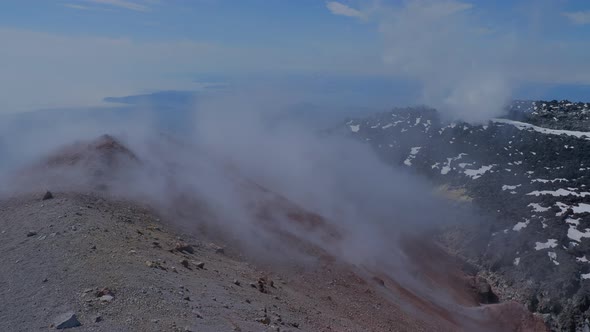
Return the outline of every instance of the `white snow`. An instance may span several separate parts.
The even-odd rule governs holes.
[[[590,192],[585,192],[577,193],[569,190],[563,189],[559,189],[555,191],[546,190],[542,191],[534,191],[527,194],[528,195],[540,196],[541,195],[551,195],[556,197],[563,196],[571,196],[584,197],[588,195],[590,195]]]
[[[585,232],[582,232],[577,229],[575,225],[570,225],[570,227],[568,230],[567,237],[575,241],[580,242],[582,238],[590,238],[590,229],[585,229]]]
[[[550,259],[555,265],[559,265],[559,262],[557,260],[557,256],[555,252],[549,252],[547,253]]]
[[[581,257],[576,257],[576,261],[586,263],[590,262],[589,261],[586,257],[587,256],[582,256],[584,257],[579,258]]]
[[[518,185],[503,185],[502,188],[503,191],[510,190],[514,190],[522,185],[520,185],[520,184]]]
[[[391,123],[388,124],[382,127],[382,129],[386,129],[393,126],[393,124]]]
[[[581,274],[581,278],[584,279],[590,279],[590,273],[586,273],[588,274]]]
[[[581,218],[575,219],[571,218],[567,218],[566,221],[566,223],[571,225],[578,226],[579,226],[579,224],[581,220]]]
[[[515,126],[518,130],[533,130],[541,133],[553,135],[565,135],[590,140],[590,132],[573,131],[565,130],[558,130],[545,128],[532,125],[527,123],[515,121],[504,119],[492,119],[492,122],[498,123],[502,123],[511,125]]]
[[[549,208],[551,207],[544,207],[537,203],[530,203],[530,204],[526,206],[531,207],[533,208],[533,212],[545,212],[551,209]]]
[[[354,132],[358,132],[360,128],[360,125],[349,125],[351,131]]]
[[[464,172],[465,174],[473,179],[475,179],[479,178],[488,171],[492,169],[494,165],[491,165],[487,166],[483,166],[476,170],[466,169]]]
[[[513,231],[518,231],[522,230],[522,229],[527,227],[530,221],[530,220],[527,219],[525,222],[519,222],[513,227]]]
[[[459,153],[458,157],[448,158],[447,159],[446,165],[442,167],[441,172],[442,176],[443,175],[449,174],[447,173],[450,172],[451,168],[451,162],[456,160],[460,160],[463,156],[467,156],[469,154],[463,153]]]
[[[540,179],[535,179],[531,180],[532,183],[536,182],[545,183],[552,182],[550,183],[559,182],[566,182],[570,181],[564,178],[557,178],[552,180]]]
[[[448,162],[443,168],[442,166],[441,173],[442,175],[446,175],[451,170],[450,165],[450,164],[452,160],[452,158],[447,158]]]
[[[583,213],[590,212],[590,204],[583,203],[579,203],[579,204],[573,206],[573,212],[576,213]]]
[[[570,206],[560,202],[556,202],[556,204],[555,205],[562,210],[555,215],[557,216],[563,216],[567,211],[570,207]]]
[[[405,165],[410,166],[412,165],[412,163],[411,161],[415,158],[416,154],[420,151],[421,147],[412,147],[411,150],[410,154],[406,159],[404,162]]]
[[[548,239],[547,242],[544,243],[540,242],[536,242],[535,245],[535,250],[540,250],[544,249],[553,248],[557,247],[557,239]]]
[[[516,257],[514,260],[513,264],[516,266],[518,266],[520,262],[520,257]]]

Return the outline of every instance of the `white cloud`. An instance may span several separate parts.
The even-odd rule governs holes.
[[[361,19],[366,19],[367,15],[359,10],[352,8],[351,7],[341,3],[334,1],[330,1],[326,3],[326,6],[331,13],[335,15],[338,15],[350,17],[355,17]]]
[[[466,3],[453,0],[446,0],[433,2],[428,0],[416,0],[408,2],[407,6],[409,10],[419,10],[423,12],[427,16],[439,17],[452,15],[473,8],[473,5],[469,3]]]
[[[68,3],[67,4],[63,4],[63,6],[69,8],[79,10],[93,10],[94,8],[87,6],[80,5]]]
[[[500,112],[504,103],[510,98],[511,84],[504,62],[512,55],[510,41],[499,38],[494,34],[484,35],[479,32],[479,23],[470,16],[471,4],[452,0],[415,0],[405,2],[402,7],[383,8],[377,18],[384,41],[384,60],[394,75],[400,75],[422,83],[422,102],[444,111],[450,118],[471,121],[486,120]]]
[[[579,25],[585,25],[590,24],[590,11],[580,11],[576,12],[566,12],[562,13],[562,15],[569,19],[572,23]]]
[[[122,8],[128,10],[144,12],[149,11],[149,7],[145,5],[130,1],[124,0],[83,0],[83,1],[97,4],[98,5],[104,5]]]

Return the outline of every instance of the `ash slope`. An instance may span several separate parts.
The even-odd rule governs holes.
[[[1,329],[15,331],[48,330],[55,317],[70,311],[76,312],[81,323],[80,331],[183,331],[258,330],[347,331],[454,331],[460,330],[511,331],[544,331],[544,324],[515,303],[480,305],[480,280],[461,271],[460,263],[447,255],[426,237],[401,247],[408,259],[403,270],[389,268],[385,261],[375,257],[382,264],[353,263],[334,254],[347,232],[318,215],[307,211],[279,195],[224,170],[233,192],[256,203],[241,211],[241,220],[251,213],[250,226],[222,221],[225,215],[197,194],[210,189],[207,182],[196,182],[203,191],[188,191],[181,185],[188,179],[174,177],[183,166],[173,162],[168,173],[160,169],[167,191],[130,190],[136,181],[146,182],[146,174],[155,179],[150,163],[110,136],[104,136],[94,142],[74,144],[59,151],[15,176],[13,184],[22,194],[0,200],[0,249],[4,262],[0,275],[2,297],[11,300],[0,307]],[[39,185],[60,188],[53,199],[42,201],[40,192],[33,196],[24,194]],[[208,245],[212,238],[227,249],[221,254],[218,245]],[[242,239],[253,235],[257,240],[257,246]],[[203,154],[199,161],[213,162]],[[312,234],[322,241],[312,241]],[[408,273],[413,275],[413,279],[404,278]],[[194,172],[201,168],[188,166]]]
[[[590,132],[584,132],[580,126],[579,117],[587,119],[588,104],[563,102],[515,103],[510,116],[523,121],[496,119],[484,125],[472,125],[465,123],[442,124],[436,111],[431,109],[400,109],[366,118],[352,119],[346,123],[346,130],[353,136],[371,145],[386,162],[423,175],[442,186],[463,201],[472,201],[490,221],[460,230],[463,236],[449,243],[475,263],[499,277],[496,289],[506,299],[517,299],[527,305],[530,310],[544,314],[555,330],[572,331],[585,329],[590,315],[590,195]],[[474,246],[465,246],[471,240]]]
[[[272,331],[278,328],[282,331],[366,331],[425,331],[436,330],[435,326],[410,316],[372,291],[374,286],[363,281],[343,265],[329,264],[310,269],[292,266],[290,270],[272,271],[261,265],[250,264],[230,248],[220,253],[220,247],[185,234],[180,237],[176,231],[162,224],[158,216],[147,208],[128,202],[116,201],[93,195],[57,193],[54,200],[40,201],[41,195],[23,196],[2,201],[0,205],[2,268],[0,272],[0,293],[5,300],[0,309],[0,331],[41,331],[56,330],[50,326],[61,313],[74,311],[82,325],[71,331]],[[114,299],[106,301],[95,294],[108,288]],[[179,243],[190,245],[193,252],[173,250]],[[260,291],[260,280],[264,280],[264,292]]]

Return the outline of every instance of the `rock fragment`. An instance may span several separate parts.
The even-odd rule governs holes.
[[[190,245],[187,244],[183,242],[177,242],[175,246],[174,251],[187,253],[189,254],[193,254],[194,252],[194,248]]]
[[[100,290],[95,293],[95,296],[100,298],[101,297],[106,296],[104,295],[109,295],[113,296],[114,294],[110,289],[105,287],[106,288],[104,288]]]
[[[189,261],[187,259],[183,259],[180,263],[183,267],[188,268],[189,268]]]
[[[52,199],[54,198],[53,194],[49,191],[47,191],[43,197],[42,199],[43,201]]]
[[[73,312],[67,312],[55,318],[54,325],[56,329],[66,329],[81,326],[81,324],[77,318],[76,314]]]
[[[104,303],[109,303],[113,301],[114,299],[115,298],[111,295],[104,295],[100,297],[99,300]]]
[[[258,318],[256,321],[263,324],[268,325],[272,322],[271,321],[269,317],[268,316],[264,316],[266,317]]]

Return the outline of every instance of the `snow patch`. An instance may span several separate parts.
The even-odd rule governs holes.
[[[528,195],[540,196],[541,195],[551,195],[556,197],[565,196],[569,196],[584,197],[590,195],[590,192],[583,192],[579,193],[572,191],[560,188],[560,189],[553,191],[548,190],[540,191],[534,191],[527,194]]]
[[[548,239],[547,242],[541,243],[543,242],[536,242],[535,245],[535,250],[541,250],[546,249],[553,248],[557,247],[557,239]]]
[[[518,130],[532,130],[540,133],[552,135],[565,135],[578,138],[582,138],[590,141],[590,132],[573,131],[565,130],[559,130],[551,129],[540,127],[526,123],[511,120],[503,119],[493,119],[490,121],[497,123],[502,123],[511,125],[515,126]]]
[[[551,207],[544,207],[537,203],[531,203],[526,206],[531,207],[533,208],[533,212],[545,212],[551,209],[549,208]]]
[[[473,179],[475,179],[479,178],[484,174],[493,168],[494,165],[491,165],[487,166],[483,166],[476,170],[466,169],[464,172],[464,174]]]
[[[519,222],[513,227],[513,231],[519,231],[527,227],[531,220],[525,219],[527,221],[523,222]]]
[[[412,160],[415,159],[417,153],[420,151],[421,147],[412,147],[409,155],[404,162],[405,165],[410,166],[412,165]]]
[[[559,265],[559,262],[557,260],[557,256],[555,252],[549,252],[547,253],[550,259],[555,265]]]
[[[503,185],[502,188],[503,191],[510,190],[514,190],[522,185],[520,185],[520,184],[518,185]]]
[[[590,212],[590,204],[583,203],[579,203],[573,206],[572,206],[574,214],[575,213],[585,213]]]

